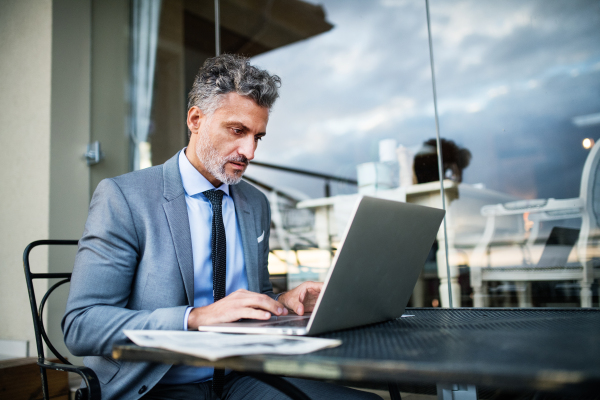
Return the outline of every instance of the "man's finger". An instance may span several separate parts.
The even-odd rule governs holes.
[[[287,297],[286,306],[288,308],[294,312],[299,315],[302,315],[304,310],[303,305],[300,300],[300,296],[298,293],[294,293],[294,291],[298,292],[295,288],[293,291],[289,292],[289,296]]]
[[[248,296],[242,303],[243,306],[257,309],[261,309],[269,312],[276,315],[281,315],[284,311],[284,307],[278,302],[265,295],[254,294],[256,295]]]
[[[240,314],[240,318],[248,319],[267,320],[271,318],[272,314],[263,310],[256,309],[252,308],[242,308]]]
[[[314,291],[320,292],[322,288],[323,284],[324,283],[319,282],[307,281],[306,283],[305,281],[306,287],[309,290],[316,290]]]

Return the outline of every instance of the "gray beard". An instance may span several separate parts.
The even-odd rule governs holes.
[[[210,174],[221,182],[230,185],[236,185],[241,181],[243,172],[239,171],[236,171],[232,174],[228,174],[225,169],[226,162],[247,162],[247,158],[241,155],[237,156],[221,157],[209,138],[207,131],[208,129],[208,125],[206,129],[202,129],[200,138],[196,147],[196,155],[206,169]]]

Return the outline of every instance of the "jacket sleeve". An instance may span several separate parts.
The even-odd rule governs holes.
[[[270,234],[271,218],[271,214],[270,205],[265,195],[260,193],[262,216],[261,220],[263,226],[265,227],[262,251],[263,253],[261,259],[263,261],[261,265],[259,265],[259,276],[263,278],[260,283],[261,293],[265,294],[274,299],[277,300],[280,294],[274,294],[272,285],[269,279],[269,273],[268,266]]]
[[[83,236],[80,241],[72,276],[70,291],[62,326],[66,346],[75,356],[110,356],[113,344],[126,340],[123,329],[181,330],[184,316],[187,306],[164,308],[153,310],[133,310],[128,308],[133,285],[140,256],[140,246],[132,214],[126,199],[115,181],[109,179],[101,182],[93,195]]]

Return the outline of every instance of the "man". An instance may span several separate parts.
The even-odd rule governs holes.
[[[288,310],[301,315],[312,310],[321,288],[320,283],[308,282],[280,296],[273,295],[267,267],[270,220],[269,204],[262,193],[240,179],[253,155],[259,140],[265,136],[270,109],[277,97],[280,79],[250,65],[247,59],[229,54],[207,60],[201,69],[190,93],[187,120],[190,135],[189,146],[162,165],[102,181],[94,192],[84,233],[79,244],[63,326],[66,345],[73,354],[85,356],[84,363],[97,373],[101,386],[103,399],[132,399],[287,398],[263,383],[234,372],[226,376],[220,370],[146,363],[119,362],[110,357],[113,344],[124,339],[123,329],[197,329],[200,325],[234,321],[242,318],[267,319],[274,315],[286,315]],[[368,398],[369,394],[318,382],[291,380],[312,398]]]

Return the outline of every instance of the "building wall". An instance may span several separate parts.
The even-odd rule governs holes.
[[[0,339],[34,340],[33,331],[21,259],[24,247],[33,240],[49,237],[50,166],[51,72],[52,5],[50,0],[27,1],[15,0],[2,0],[0,6],[0,120],[0,269]],[[37,271],[47,271],[47,252],[37,251],[33,256]]]
[[[50,190],[49,237],[56,239],[79,239],[83,232],[91,196],[100,180],[128,172],[127,101],[129,21],[129,2],[121,0],[53,0],[52,63]],[[48,309],[48,334],[59,351],[68,354],[64,345],[60,323],[64,312],[68,291],[66,286],[54,294]],[[52,248],[49,254],[49,270],[53,272],[72,271],[76,249],[73,245],[66,248]],[[100,141],[105,157],[99,164],[88,166],[83,157],[88,143],[95,140]]]
[[[84,157],[90,137],[91,100],[90,96],[92,7],[91,0],[53,0],[52,13],[52,50],[50,164],[49,227],[49,239],[79,239],[82,235],[89,205],[90,177],[90,168],[85,161]],[[52,294],[47,313],[47,330],[52,342],[59,351],[66,353],[60,323],[63,315],[68,294],[68,285],[65,285]],[[72,272],[76,246],[62,247],[53,246],[49,251],[49,261],[48,268],[50,272]]]
[[[123,174],[129,171],[129,141],[127,128],[129,105],[128,96],[129,60],[129,1],[117,0],[92,0],[92,40],[91,121],[91,141],[99,141],[105,154],[105,159],[100,163],[90,168],[90,194],[94,191],[99,182],[103,179]]]
[[[39,239],[79,239],[83,231],[91,194],[101,179],[128,172],[127,103],[129,20],[129,2],[120,0],[2,0],[0,4],[0,127],[0,311],[0,339],[29,340],[32,353],[34,348],[34,336],[22,265],[22,251],[29,242]],[[32,265],[36,272],[67,272],[72,271],[75,247],[48,250],[39,247],[32,254]],[[60,324],[68,291],[67,285],[53,294],[47,308],[46,317],[49,336],[58,349],[65,351]],[[107,158],[98,165],[88,167],[84,158],[87,145],[92,140],[100,140]],[[39,289],[48,287],[41,282]]]
[[[23,249],[29,242],[39,239],[77,239],[81,237],[87,215],[91,191],[90,170],[83,156],[90,140],[92,100],[91,96],[92,54],[92,0],[8,0],[0,3],[0,126],[0,245],[0,339],[29,340],[32,354],[34,350],[34,335],[21,261]],[[71,272],[76,247],[53,249],[37,248],[32,255],[32,267],[37,272]],[[47,329],[50,337],[59,350],[65,351],[60,326],[68,290],[67,285],[53,294],[46,310]],[[38,289],[48,287],[42,282]],[[110,120],[110,115],[103,115]]]

